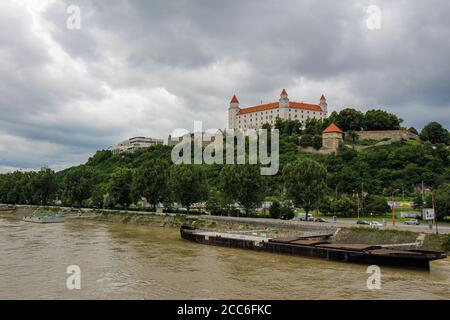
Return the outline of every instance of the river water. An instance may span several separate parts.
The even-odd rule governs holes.
[[[366,273],[367,266],[225,248],[196,244],[180,239],[178,230],[165,228],[76,220],[70,220],[63,224],[39,225],[0,217],[0,299],[358,299],[450,299],[450,259],[433,262],[430,272],[382,267],[382,282],[380,290],[368,290],[366,284],[369,274]],[[67,290],[66,281],[69,276],[66,272],[69,265],[78,265],[81,270],[81,290]]]

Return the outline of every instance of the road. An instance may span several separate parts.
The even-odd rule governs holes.
[[[232,217],[225,216],[195,215],[189,215],[190,218],[203,218],[208,220],[229,221],[235,221],[269,225],[301,227],[305,227],[309,229],[326,229],[340,227],[347,227],[351,226],[360,227],[369,227],[358,225],[356,223],[358,219],[338,219],[336,224],[332,223],[332,219],[326,218],[329,222],[328,223],[310,222],[295,220],[280,220],[265,218]],[[403,230],[416,232],[433,233],[437,232],[434,225],[431,231],[427,225],[412,226],[403,224],[403,222],[398,222],[395,227],[392,226],[392,222],[388,222],[387,227],[379,227],[379,229],[386,229]],[[171,215],[175,216],[175,214],[140,212],[136,211],[114,210],[103,210],[101,211],[114,212],[126,212],[136,214],[142,214]],[[438,226],[439,233],[444,234],[450,234],[450,227],[447,223],[446,225]],[[93,209],[83,208],[84,213],[91,211]],[[19,205],[16,207],[31,207],[24,205]],[[70,210],[74,208],[61,208],[63,210]]]
[[[381,229],[389,229],[404,230],[417,232],[432,233],[436,233],[436,228],[434,224],[432,230],[429,229],[428,225],[423,224],[419,225],[406,225],[402,222],[397,222],[395,226],[392,225],[392,222],[388,222],[386,227],[378,227]],[[344,219],[340,220],[338,219],[337,227],[343,226],[341,227],[357,226],[357,219],[353,220],[354,219]],[[446,225],[439,226],[438,223],[438,229],[439,233],[446,234],[450,234],[450,226]]]
[[[224,216],[190,215],[189,218],[200,218],[208,220],[223,221],[232,221],[236,222],[249,223],[289,227],[306,227],[309,229],[323,229],[344,227],[348,227],[352,226],[357,227],[369,227],[366,225],[357,225],[357,219],[344,219],[340,220],[338,219],[335,225],[330,218],[328,223],[312,222],[308,222],[296,220],[279,220],[264,218],[233,217]],[[392,226],[392,222],[383,227],[377,227],[381,230],[385,229],[388,230],[400,230],[411,231],[421,233],[436,233],[435,225],[431,231],[427,225],[412,226],[403,224],[402,222],[396,223],[396,226]],[[448,225],[442,226],[438,226],[439,234],[450,234],[450,228]]]

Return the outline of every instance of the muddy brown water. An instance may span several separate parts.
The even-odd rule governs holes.
[[[366,265],[348,264],[323,260],[247,251],[195,244],[181,239],[177,229],[131,225],[82,220],[69,220],[63,224],[41,225],[0,217],[0,299],[450,299],[450,259],[432,262],[430,272],[381,267],[381,290],[369,290],[366,284],[369,276]],[[66,286],[68,265],[78,265],[81,270],[81,290],[68,290]]]

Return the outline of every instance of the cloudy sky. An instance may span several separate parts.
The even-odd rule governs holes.
[[[135,135],[143,135],[167,139],[167,134],[177,128],[192,129],[194,120],[202,120],[205,128],[221,128],[227,125],[227,108],[231,96],[236,93],[243,106],[278,100],[281,88],[286,88],[291,100],[317,103],[322,92],[326,95],[331,110],[353,107],[365,110],[376,107],[396,113],[405,120],[405,125],[421,129],[428,121],[437,120],[450,129],[450,1],[300,0],[286,1],[142,0],[1,0],[0,9],[0,172],[21,168],[32,169],[47,165],[57,170],[86,161],[95,151]],[[367,25],[369,5],[377,5],[381,10],[381,30],[370,30]],[[80,7],[81,29],[69,29],[73,11],[66,13],[71,4]]]

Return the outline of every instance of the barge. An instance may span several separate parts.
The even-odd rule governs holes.
[[[403,250],[386,248],[381,245],[353,244],[342,244],[308,238],[296,237],[275,237],[273,238],[255,235],[247,235],[228,233],[222,233],[182,226],[180,230],[181,238],[202,244],[214,245],[218,246],[284,254],[307,257],[320,258],[334,261],[398,267],[410,268],[429,269],[430,265],[430,261],[446,258],[446,254],[442,252],[427,251],[419,250]]]

